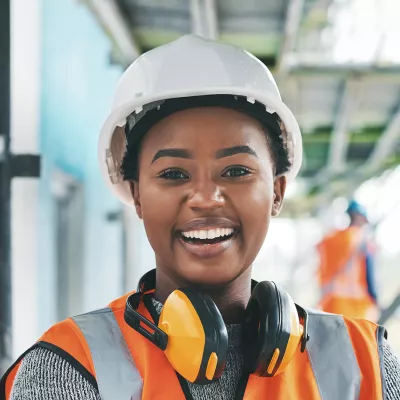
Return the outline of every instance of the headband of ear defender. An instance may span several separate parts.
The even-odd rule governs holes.
[[[139,283],[137,292],[127,298],[124,316],[126,323],[161,349],[177,373],[190,382],[200,384],[211,383],[221,376],[225,367],[228,347],[228,335],[222,316],[210,296],[188,288],[175,289],[167,298],[158,321],[151,322],[137,311],[145,293],[155,289],[155,269],[142,277]],[[245,370],[258,376],[271,377],[283,371],[292,359],[300,343],[303,352],[307,339],[307,314],[305,310],[295,305],[288,293],[273,282],[267,281],[253,284],[252,294],[245,312],[245,320],[243,324],[243,342]],[[299,313],[303,319],[303,327],[300,323]]]

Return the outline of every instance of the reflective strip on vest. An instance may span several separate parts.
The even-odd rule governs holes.
[[[361,383],[361,374],[345,322],[340,315],[328,314],[315,311],[309,311],[308,328],[310,339],[307,344],[307,351],[309,359],[319,391],[322,400],[353,400],[359,398]],[[106,400],[123,399],[130,400],[141,400],[143,381],[136,367],[117,322],[111,309],[106,308],[94,312],[78,316],[73,318],[85,337],[91,352],[101,399]]]
[[[310,362],[321,396],[322,400],[353,400],[359,398],[361,383],[361,374],[358,363],[344,319],[339,315],[328,314],[309,311],[309,321],[308,323],[310,339],[307,345],[307,350]]]
[[[365,298],[365,290],[363,286],[361,286],[359,279],[359,269],[358,258],[360,253],[360,249],[356,254],[352,255],[350,259],[346,263],[345,267],[339,270],[339,272],[333,276],[329,282],[322,286],[321,291],[323,297],[332,294],[336,296],[348,298],[359,299]]]
[[[100,396],[102,400],[113,400],[117,399],[126,400],[140,400],[142,397],[142,391],[143,381],[136,367],[133,359],[114,315],[110,308],[106,308],[78,316],[72,318],[80,329],[86,340],[90,350],[96,375],[96,380],[98,385]]]
[[[366,233],[362,232],[361,233],[354,244],[354,248],[345,264],[338,269],[333,275],[330,280],[321,287],[322,297],[332,294],[336,296],[357,299],[361,299],[365,297],[366,293],[365,287],[360,284],[359,275],[360,266],[358,261],[363,252],[363,250],[367,244],[365,234]]]

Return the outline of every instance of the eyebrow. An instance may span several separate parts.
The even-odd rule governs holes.
[[[150,163],[154,163],[157,160],[163,157],[167,157],[180,158],[188,159],[192,158],[192,154],[188,150],[175,148],[170,148],[172,149],[162,149],[158,151],[157,152],[153,158],[152,162]]]
[[[231,156],[238,154],[249,154],[257,158],[258,157],[254,149],[246,145],[241,145],[239,146],[235,146],[219,150],[216,154],[216,158],[219,159]],[[169,149],[164,149],[158,150],[152,160],[151,165],[157,160],[164,157],[181,158],[188,159],[192,158],[192,153],[188,150],[176,148]]]
[[[246,145],[243,145],[239,146],[235,146],[228,148],[222,149],[218,151],[216,156],[217,158],[218,159],[244,153],[245,154],[249,154],[257,158],[259,158],[258,157],[254,149]]]

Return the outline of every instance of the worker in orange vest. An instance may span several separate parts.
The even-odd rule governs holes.
[[[374,276],[374,254],[373,245],[369,235],[367,214],[365,208],[353,199],[346,210],[350,218],[350,226],[344,230],[338,230],[325,237],[318,247],[320,256],[319,279],[321,290],[320,308],[324,311],[356,318],[366,318],[376,322],[378,318],[377,295]]]
[[[100,135],[98,151],[101,170],[109,188],[124,203],[135,208],[145,227],[147,236],[155,254],[156,269],[141,277],[136,291],[123,296],[102,309],[70,318],[53,326],[14,363],[0,383],[0,395],[8,399],[109,400],[258,399],[293,400],[396,399],[400,389],[400,365],[387,343],[385,329],[365,320],[359,320],[307,310],[295,303],[283,288],[271,281],[255,282],[251,280],[252,264],[266,238],[271,217],[278,215],[282,207],[287,182],[295,177],[300,167],[302,155],[300,130],[294,116],[282,100],[270,71],[256,58],[239,48],[189,35],[144,54],[126,70],[119,82],[112,109]]]

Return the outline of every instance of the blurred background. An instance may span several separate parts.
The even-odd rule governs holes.
[[[317,277],[319,258],[316,246],[328,232],[348,226],[349,219],[345,212],[350,199],[355,199],[366,208],[375,245],[375,273],[379,303],[389,332],[389,342],[400,353],[400,156],[400,1],[394,0],[122,0],[2,0],[0,7],[0,371],[31,345],[49,326],[68,316],[104,306],[113,299],[135,288],[140,275],[154,266],[154,258],[141,223],[131,209],[123,208],[104,186],[97,164],[97,137],[109,109],[117,81],[124,69],[142,53],[190,32],[238,45],[255,54],[270,68],[276,78],[283,100],[293,111],[302,129],[304,144],[304,161],[300,176],[289,188],[282,216],[273,220],[267,240],[254,265],[254,277],[259,280],[272,279],[284,285],[298,303],[316,308],[320,294]]]

